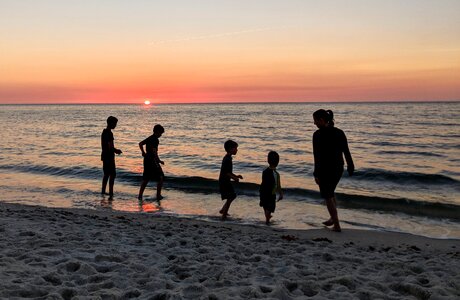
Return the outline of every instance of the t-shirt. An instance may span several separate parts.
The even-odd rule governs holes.
[[[226,155],[225,155],[222,161],[221,169],[220,171],[219,182],[230,182],[230,177],[226,175],[229,173],[233,173],[232,156],[228,154]]]
[[[152,135],[141,142],[146,144],[146,152],[149,157],[154,157],[154,149],[158,149],[159,144],[159,140],[156,136]]]
[[[260,186],[260,195],[261,199],[265,198],[269,198],[273,195],[275,195],[277,191],[281,188],[280,177],[279,173],[275,170],[270,168],[271,167],[267,167],[263,172],[262,177],[262,182]]]
[[[103,160],[114,159],[115,155],[114,149],[113,147],[109,148],[109,143],[113,142],[114,140],[113,133],[108,128],[104,129],[101,135],[101,149],[102,147],[101,160]]]
[[[336,170],[344,165],[343,152],[349,152],[347,139],[343,131],[334,127],[324,127],[326,128],[321,128],[316,131],[313,136],[313,149],[315,165],[314,175],[317,176],[321,173]]]

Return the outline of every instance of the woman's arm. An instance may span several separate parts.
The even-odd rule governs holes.
[[[346,136],[345,137],[345,134],[343,135],[344,139],[343,151],[344,155],[347,165],[347,172],[348,172],[350,176],[352,176],[354,172],[354,165],[353,161],[349,148]]]
[[[314,171],[313,173],[316,181],[317,179],[320,166],[319,149],[319,137],[317,132],[315,132],[313,136],[313,147],[314,165]]]

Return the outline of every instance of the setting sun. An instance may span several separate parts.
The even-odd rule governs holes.
[[[145,100],[144,103],[146,105],[150,105],[150,101],[149,100]]]

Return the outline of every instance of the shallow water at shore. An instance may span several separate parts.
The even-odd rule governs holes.
[[[221,204],[217,186],[217,179],[223,152],[222,143],[230,137],[240,143],[239,152],[234,159],[235,173],[244,175],[244,180],[236,186],[239,197],[231,208],[233,222],[261,224],[263,217],[258,204],[258,186],[268,150],[276,150],[282,155],[279,168],[286,197],[278,206],[274,219],[274,226],[286,228],[316,228],[328,216],[312,177],[311,136],[315,128],[311,120],[311,113],[318,108],[329,108],[335,111],[337,126],[346,132],[357,170],[353,178],[344,175],[336,192],[344,227],[400,231],[435,237],[460,237],[460,168],[458,134],[460,124],[460,103],[377,103],[345,104],[329,103],[325,104],[247,104],[171,105],[148,106],[129,105],[3,105],[0,114],[0,125],[3,129],[0,144],[0,201],[63,207],[84,207],[98,209],[108,206],[115,210],[151,212],[180,215],[214,221]],[[165,161],[166,185],[165,198],[160,207],[151,199],[139,204],[136,198],[142,171],[142,158],[136,143],[151,134],[151,126],[159,122],[167,129],[160,141],[160,156]],[[100,135],[108,115],[116,115],[120,121],[114,132],[116,146],[125,152],[117,158],[116,198],[111,204],[99,195],[101,175],[100,146]],[[446,121],[438,111],[449,111],[452,118]],[[154,195],[152,182],[145,195]]]
[[[17,174],[11,175],[0,172],[0,188],[3,192],[0,196],[0,201],[5,202],[53,207],[94,209],[99,210],[111,210],[168,215],[215,222],[221,222],[218,212],[223,203],[217,193],[201,193],[181,191],[176,189],[164,189],[165,199],[156,202],[154,185],[150,184],[147,188],[143,202],[137,199],[138,186],[118,183],[115,188],[115,196],[112,201],[98,193],[99,182],[88,180],[77,180],[61,178],[57,180],[51,176],[24,174],[20,177],[30,185],[17,183]],[[339,206],[339,212],[343,228],[401,232],[436,238],[455,238],[460,239],[460,223],[452,220],[416,216],[399,213],[392,213],[361,209],[348,209]],[[314,199],[307,201],[291,200],[287,197],[278,203],[271,225],[276,228],[297,229],[313,229],[324,228],[322,222],[328,218],[326,207],[321,202]],[[265,227],[263,212],[257,197],[242,195],[235,200],[230,209],[231,216],[228,222],[239,224],[247,224]]]

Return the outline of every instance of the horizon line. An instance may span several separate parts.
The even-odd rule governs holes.
[[[368,104],[373,103],[377,104],[394,103],[453,103],[460,102],[460,99],[454,99],[452,100],[387,100],[389,101],[381,100],[366,100],[362,101],[358,100],[344,101],[253,101],[241,102],[237,101],[233,102],[212,102],[214,101],[206,102],[171,102],[151,103],[148,105],[195,105],[218,104],[289,104],[319,104],[323,103],[344,104]],[[0,103],[0,105],[146,105],[140,101],[139,103],[129,102],[112,103],[108,102],[96,102],[92,103],[86,102],[55,102],[49,103],[46,102],[42,103]]]

